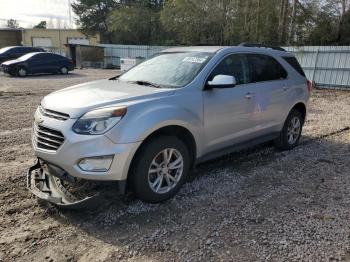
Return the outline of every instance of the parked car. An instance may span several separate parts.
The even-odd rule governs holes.
[[[26,54],[34,52],[45,52],[45,50],[41,48],[35,47],[15,46],[11,46],[9,47],[5,47],[0,49],[0,64],[6,61],[15,59],[20,57]]]
[[[242,47],[180,47],[163,51],[154,57],[134,67],[120,76],[75,86],[55,92],[45,97],[35,113],[34,130],[32,140],[35,153],[40,161],[28,171],[28,187],[38,197],[61,206],[71,206],[80,205],[83,201],[76,201],[66,195],[61,185],[82,180],[117,181],[121,192],[125,192],[126,186],[132,190],[137,197],[147,202],[155,203],[167,200],[176,194],[191,170],[196,164],[222,155],[267,141],[273,140],[277,148],[283,150],[289,150],[298,145],[307,113],[307,106],[311,91],[311,85],[293,54],[283,51],[266,48]]]
[[[74,70],[74,65],[72,60],[60,55],[51,53],[43,52],[36,52],[34,53],[30,53],[20,57],[14,60],[7,61],[1,64],[0,68],[6,73],[10,74],[10,75],[23,77],[29,74],[54,73],[68,74],[68,72]]]

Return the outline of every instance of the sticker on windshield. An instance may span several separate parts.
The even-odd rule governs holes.
[[[200,57],[185,57],[183,60],[183,62],[197,63],[201,64],[205,62],[207,60],[208,56],[202,58]]]

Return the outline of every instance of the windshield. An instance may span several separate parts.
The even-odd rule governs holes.
[[[0,54],[3,54],[8,51],[8,50],[12,48],[13,47],[5,47],[0,49]]]
[[[27,54],[26,54],[18,58],[18,60],[24,61],[30,58],[35,55],[37,54],[35,53],[29,53]]]
[[[184,86],[191,82],[204,66],[209,61],[213,54],[204,52],[184,52],[180,53],[162,53],[134,67],[119,77],[119,80],[129,82],[147,82],[162,87],[175,88]]]

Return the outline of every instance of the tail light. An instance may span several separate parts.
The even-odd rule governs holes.
[[[315,85],[315,83],[313,81],[307,80],[307,86],[309,94],[311,94],[313,92]]]

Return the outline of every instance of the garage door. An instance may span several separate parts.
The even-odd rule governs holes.
[[[90,43],[90,41],[88,39],[84,38],[68,38],[68,43],[71,44],[85,45],[89,45]]]
[[[51,38],[41,38],[35,37],[32,39],[33,45],[33,46],[40,47],[52,47],[52,42]]]

